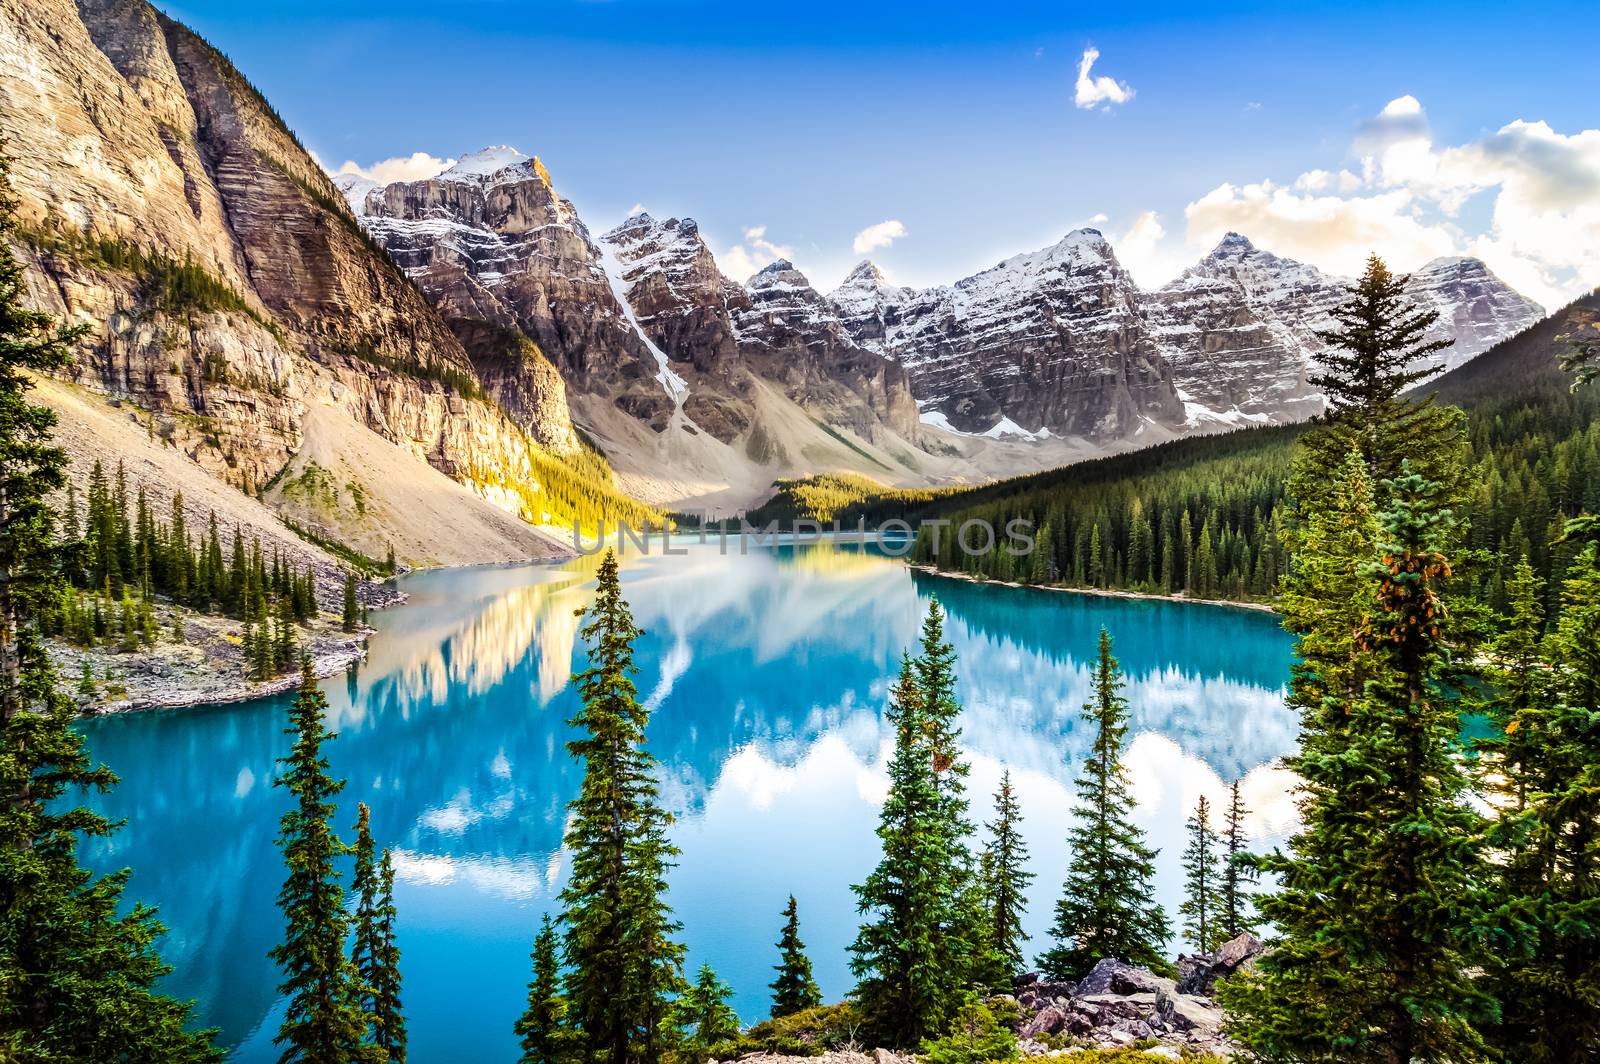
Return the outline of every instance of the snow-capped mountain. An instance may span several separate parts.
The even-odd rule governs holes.
[[[899,320],[895,308],[915,292],[909,289],[892,285],[878,266],[870,260],[864,260],[851,271],[840,286],[828,294],[837,309],[841,323],[849,334],[865,347],[882,353],[891,322]]]
[[[690,363],[702,371],[713,372],[727,367],[737,357],[737,336],[731,321],[734,308],[749,303],[743,288],[723,276],[693,219],[655,219],[647,213],[638,213],[600,237],[600,243],[616,257],[626,297],[640,323],[673,360]]]
[[[1331,311],[1343,300],[1352,281],[1260,249],[1239,233],[1228,233],[1212,252],[1169,284],[1146,295],[1147,318],[1154,336],[1193,412],[1275,421],[1295,420],[1319,412],[1323,401],[1307,380],[1316,373],[1317,358],[1326,346],[1317,333],[1335,326]],[[1440,315],[1428,338],[1454,340],[1454,345],[1421,361],[1418,368],[1453,368],[1543,317],[1543,310],[1505,285],[1477,259],[1438,259],[1413,273],[1407,290],[1420,305]]]
[[[504,146],[469,153],[437,177],[365,189],[355,181],[345,184],[346,197],[359,197],[358,216],[366,229],[449,318],[486,320],[521,331],[554,361],[571,384],[633,389],[629,382],[656,373],[655,359],[613,294],[601,255],[570,201],[559,196],[541,161]],[[665,398],[652,403],[664,418]]]
[[[745,428],[750,413],[743,397],[750,391],[752,375],[777,385],[788,398],[822,412],[830,424],[843,425],[870,441],[878,437],[881,425],[914,440],[918,426],[907,374],[896,362],[854,344],[839,323],[836,308],[786,262],[772,264],[742,286],[723,276],[692,218],[659,220],[641,212],[600,238],[619,262],[625,295],[643,329],[677,362],[690,363],[705,379],[687,409],[697,423],[726,443]]]
[[[1168,368],[1143,328],[1139,291],[1098,229],[1079,229],[1044,250],[1012,257],[987,270],[950,285],[915,291],[892,287],[870,263],[858,268],[835,295],[840,319],[859,342],[890,354],[909,369],[924,421],[979,435],[1008,420],[1029,433],[1088,438],[1097,441],[1128,440],[1150,424],[1181,428],[1185,416]]]
[[[1429,336],[1433,339],[1446,338],[1455,340],[1453,346],[1433,356],[1433,362],[1448,371],[1477,356],[1502,339],[1521,331],[1546,316],[1545,308],[1516,292],[1493,274],[1483,262],[1475,258],[1447,257],[1431,261],[1412,274],[1408,290],[1420,302],[1430,303],[1440,316]]]
[[[366,228],[451,321],[490,321],[531,338],[563,372],[576,413],[596,434],[614,441],[635,431],[714,440],[762,464],[796,466],[806,445],[775,443],[761,396],[775,394],[806,412],[798,421],[852,432],[859,442],[881,442],[902,464],[979,457],[983,437],[1020,444],[1054,438],[1084,447],[1124,446],[1227,425],[1300,419],[1320,410],[1321,398],[1309,383],[1331,314],[1349,281],[1262,250],[1234,233],[1181,277],[1153,292],[1140,291],[1097,229],[1076,229],[1047,248],[1014,256],[953,284],[918,290],[896,286],[871,262],[860,263],[834,291],[824,297],[790,262],[774,262],[741,285],[724,276],[694,220],[637,214],[595,240],[537,158],[500,145],[468,154],[435,178],[380,186],[355,174],[335,181]],[[1441,313],[1437,333],[1458,341],[1439,361],[1454,366],[1542,314],[1472,259],[1428,263],[1411,282],[1417,298]]]

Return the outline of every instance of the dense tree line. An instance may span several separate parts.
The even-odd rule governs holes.
[[[42,631],[83,647],[113,645],[128,651],[154,645],[162,635],[156,619],[156,604],[164,601],[173,619],[169,627],[173,639],[183,640],[182,611],[222,614],[243,621],[243,649],[247,671],[256,680],[276,676],[292,667],[299,656],[299,629],[319,616],[314,568],[294,566],[276,547],[268,557],[258,535],[248,539],[242,528],[234,528],[226,542],[213,511],[204,527],[190,533],[182,493],[174,494],[169,516],[163,519],[150,504],[142,483],[131,496],[123,464],[109,480],[98,461],[88,477],[81,511],[75,485],[67,482],[61,531],[64,580],[59,592],[40,612]],[[360,616],[351,617],[354,575],[346,577],[345,628],[352,631]]]

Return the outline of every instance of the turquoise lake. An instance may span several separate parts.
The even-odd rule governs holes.
[[[1092,737],[1080,714],[1100,626],[1109,629],[1125,672],[1133,722],[1128,760],[1143,825],[1161,851],[1158,887],[1171,916],[1177,906],[1183,821],[1200,793],[1219,803],[1230,781],[1241,779],[1253,836],[1270,844],[1292,827],[1291,776],[1274,762],[1294,746],[1297,722],[1283,703],[1292,646],[1271,615],[1243,610],[980,585],[921,574],[869,547],[824,543],[720,553],[714,544],[624,559],[623,588],[640,625],[638,689],[653,711],[648,733],[682,855],[670,889],[692,970],[708,960],[732,986],[744,1021],[764,1018],[782,906],[794,892],[817,978],[831,1001],[850,989],[846,950],[858,920],[851,888],[876,862],[875,825],[891,738],[881,720],[887,684],[934,594],[946,607],[959,665],[975,821],[989,820],[989,799],[1004,768],[1013,772],[1037,875],[1029,905],[1030,948],[1041,948],[1064,867],[1075,774]],[[348,838],[358,799],[369,803],[378,844],[395,850],[405,1001],[414,1062],[515,1061],[514,1021],[523,1007],[532,934],[564,884],[563,822],[582,770],[564,751],[575,701],[568,677],[584,663],[574,611],[589,602],[596,558],[560,565],[433,571],[402,579],[410,604],[378,615],[367,662],[325,683],[338,740],[326,748],[335,774],[349,780],[339,821]],[[92,753],[121,775],[120,787],[94,804],[127,826],[84,852],[95,868],[133,867],[130,896],[160,907],[171,994],[198,1000],[201,1021],[220,1027],[237,1061],[275,1061],[279,974],[266,955],[283,930],[274,903],[283,869],[273,841],[288,795],[272,785],[276,758],[287,752],[285,696],[236,705],[97,718],[83,723]]]

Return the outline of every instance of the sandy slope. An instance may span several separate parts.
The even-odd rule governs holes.
[[[890,432],[873,443],[842,429],[827,430],[802,407],[765,382],[759,382],[753,395],[754,427],[727,445],[676,420],[659,434],[598,398],[573,396],[574,417],[599,444],[609,459],[625,492],[656,505],[680,511],[704,510],[712,516],[729,516],[755,506],[769,496],[775,479],[829,472],[852,472],[892,486],[934,486],[973,483],[1061,466],[1110,453],[1085,442],[1053,439],[1037,442],[999,440],[961,436],[923,425],[920,447]],[[1164,437],[1140,438],[1139,446],[1163,441]]]
[[[231,529],[244,528],[247,537],[259,536],[268,557],[277,548],[297,567],[314,564],[321,575],[341,569],[338,562],[325,552],[296,536],[265,504],[214,478],[182,452],[151,432],[140,411],[129,405],[115,406],[103,395],[47,378],[39,381],[34,396],[57,413],[56,441],[68,452],[81,506],[93,463],[101,461],[109,482],[114,478],[119,460],[124,463],[130,494],[144,486],[152,507],[162,520],[170,518],[173,495],[183,493],[185,518],[191,532],[204,529],[210,514],[215,513],[225,546],[231,543]]]
[[[412,566],[443,566],[556,558],[571,553],[531,526],[491,504],[406,451],[328,406],[309,406],[302,424],[304,442],[267,493],[268,503],[305,527],[314,527],[372,557],[382,559],[391,543],[399,560]]]
[[[81,491],[97,458],[112,477],[119,459],[125,462],[131,492],[143,483],[158,514],[168,516],[173,495],[182,491],[190,530],[201,528],[214,511],[227,544],[232,527],[244,527],[248,536],[259,534],[269,556],[276,546],[298,565],[315,564],[326,595],[342,581],[340,562],[286,528],[276,511],[381,560],[392,541],[399,561],[415,566],[457,565],[560,557],[571,551],[484,500],[421,461],[327,406],[306,411],[303,444],[263,503],[218,480],[150,430],[142,413],[130,405],[115,406],[103,395],[53,380],[42,380],[36,395],[58,413],[57,439],[71,456],[73,473]],[[328,475],[314,478],[336,488],[335,505],[287,489],[313,462]],[[363,506],[357,508],[351,484],[359,485]]]

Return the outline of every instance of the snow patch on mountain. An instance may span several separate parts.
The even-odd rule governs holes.
[[[459,158],[455,165],[438,175],[438,179],[444,181],[475,181],[492,176],[509,167],[533,161],[531,157],[508,145],[496,145],[465,154]]]
[[[602,268],[625,319],[655,359],[658,369],[655,377],[674,404],[673,421],[683,420],[682,406],[689,393],[688,382],[671,368],[668,356],[648,335],[641,326],[628,297],[628,286],[623,277],[623,266],[616,256],[614,246],[602,242],[599,246]]]

